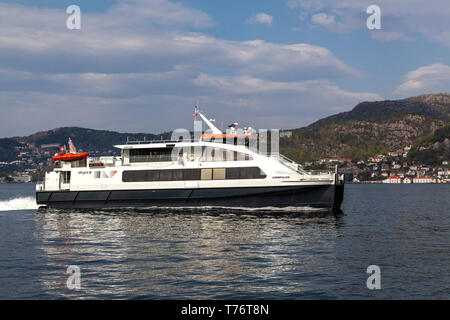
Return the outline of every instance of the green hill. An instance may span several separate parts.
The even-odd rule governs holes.
[[[442,161],[450,159],[450,124],[448,124],[434,131],[429,134],[418,139],[414,144],[411,150],[408,154],[408,161],[412,162],[425,163],[431,165],[440,165]]]
[[[170,133],[164,133],[159,135],[143,133],[120,133],[112,131],[90,129],[77,127],[64,127],[36,133],[29,136],[6,138],[0,139],[0,162],[5,161],[12,161],[17,159],[17,156],[20,151],[14,149],[23,143],[34,144],[38,149],[44,144],[56,143],[67,146],[68,138],[71,138],[79,151],[87,151],[94,155],[99,154],[107,155],[118,154],[118,150],[112,147],[113,145],[126,143],[127,139],[134,140],[143,140],[145,136],[146,140],[161,139],[159,138],[167,139]]]
[[[0,139],[0,162],[2,162],[7,161],[7,162],[11,161],[16,160],[18,152],[14,148],[20,145],[19,144],[15,139],[7,138],[3,138],[5,139]]]
[[[292,130],[292,137],[280,139],[280,151],[295,160],[308,161],[325,157],[343,157],[358,160],[378,153],[382,153],[409,145],[414,144],[418,138],[430,134],[435,130],[449,123],[450,115],[450,94],[442,93],[415,97],[399,100],[391,100],[360,103],[349,112],[345,112],[322,119],[306,127]]]
[[[68,138],[70,137],[78,148],[87,151],[106,151],[111,150],[113,145],[125,143],[128,137],[131,140],[143,140],[145,136],[148,139],[157,139],[157,136],[153,134],[139,133],[120,133],[112,131],[88,129],[87,128],[71,127],[64,127],[46,131],[42,131],[26,137],[16,138],[16,140],[34,144],[37,146],[50,143],[58,143],[62,145],[67,145]]]

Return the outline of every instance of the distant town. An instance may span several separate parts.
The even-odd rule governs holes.
[[[351,159],[343,158],[325,158],[301,164],[306,168],[319,170],[326,169],[338,165],[339,172],[345,174],[347,182],[360,183],[382,183],[397,184],[404,183],[408,184],[415,183],[450,183],[450,173],[448,161],[442,161],[441,165],[433,166],[424,164],[408,163],[407,158],[408,153],[411,149],[411,145],[403,148],[383,154],[374,155],[366,159],[355,162]],[[18,155],[16,160],[9,162],[0,162],[0,183],[28,183],[42,180],[44,174],[52,168],[53,164],[52,156],[59,151],[60,144],[56,143],[44,144],[37,146],[33,144],[25,143],[21,143],[20,146],[15,147]],[[100,156],[99,151],[91,151],[89,156]],[[115,150],[109,150],[108,154],[111,155],[115,154]]]
[[[408,153],[411,149],[411,145],[395,151],[391,151],[386,154],[380,154],[372,156],[364,160],[353,162],[352,159],[342,158],[326,158],[312,162],[304,163],[304,166],[313,169],[318,169],[333,165],[338,165],[339,172],[346,174],[347,180],[356,183],[378,183],[399,184],[403,183],[407,184],[416,183],[450,183],[450,173],[448,160],[442,161],[441,165],[433,166],[415,163],[408,163],[407,159]]]

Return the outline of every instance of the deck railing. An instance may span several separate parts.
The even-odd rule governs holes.
[[[170,140],[146,140],[144,136],[144,140],[130,140],[127,138],[126,144],[144,144],[163,143],[171,143],[190,142],[198,142],[198,139],[188,139]]]
[[[276,152],[277,153],[272,153],[268,156],[271,158],[278,160],[278,161],[296,171],[297,171],[301,170],[301,166],[299,164],[285,156],[280,153]]]
[[[173,162],[177,160],[173,160],[171,155],[149,155],[147,156],[131,156],[129,157],[130,161],[130,163],[145,162]]]
[[[332,173],[333,173],[333,171],[330,167],[327,171],[327,169],[319,170],[307,170],[303,169],[302,165],[298,163],[279,153],[273,153],[268,156],[270,157],[277,160],[283,164],[298,172],[302,174],[313,175],[328,175]]]

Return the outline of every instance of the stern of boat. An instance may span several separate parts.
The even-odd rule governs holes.
[[[341,209],[341,205],[343,201],[344,195],[344,187],[345,183],[344,174],[335,173],[334,178],[334,195],[333,208],[332,206],[333,211],[340,211]]]

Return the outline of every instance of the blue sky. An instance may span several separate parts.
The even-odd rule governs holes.
[[[450,91],[450,3],[446,0],[345,0],[225,1],[197,0],[181,1],[157,0],[77,1],[55,0],[0,1],[0,108],[4,115],[0,120],[0,137],[22,135],[62,126],[78,126],[127,132],[149,132],[156,133],[181,127],[191,128],[191,108],[198,101],[207,114],[217,119],[218,126],[236,121],[243,125],[258,128],[295,128],[307,125],[323,117],[353,108],[358,102],[402,98],[416,95]],[[73,3],[81,8],[81,30],[67,30],[66,25],[66,8]],[[381,9],[381,30],[369,30],[366,26],[366,7],[376,3]]]

